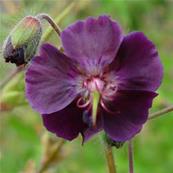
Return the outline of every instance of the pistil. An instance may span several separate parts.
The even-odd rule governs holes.
[[[96,124],[97,117],[98,107],[100,100],[100,93],[96,90],[92,92],[92,123],[94,127]]]

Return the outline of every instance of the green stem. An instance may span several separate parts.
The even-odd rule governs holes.
[[[112,148],[110,145],[105,142],[104,141],[105,145],[105,153],[108,167],[109,171],[109,173],[117,173],[114,159]]]

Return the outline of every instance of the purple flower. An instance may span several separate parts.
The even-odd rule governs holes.
[[[155,92],[160,85],[163,72],[161,63],[155,46],[142,32],[132,32],[127,35],[123,35],[122,31],[118,23],[105,16],[101,16],[97,18],[90,17],[83,21],[79,21],[66,28],[61,34],[61,39],[64,50],[64,54],[50,44],[42,44],[39,56],[34,57],[26,73],[26,94],[31,106],[41,114],[43,119],[44,124],[48,130],[54,133],[58,136],[66,139],[71,140],[77,137],[80,132],[85,140],[88,140],[92,135],[103,129],[107,135],[115,141],[125,141],[130,139],[141,130],[142,126],[146,121],[148,116],[148,109],[151,107],[153,98],[157,95]]]

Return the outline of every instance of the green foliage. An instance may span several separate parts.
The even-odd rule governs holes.
[[[26,105],[27,103],[24,92],[25,87],[24,82],[24,75],[23,73],[19,73],[19,75],[18,73],[14,79],[13,79],[8,83],[7,84],[3,89],[1,93],[1,102],[6,104],[10,106],[12,108],[19,106]]]

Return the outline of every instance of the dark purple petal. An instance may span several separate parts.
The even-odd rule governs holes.
[[[50,131],[54,133],[58,136],[68,140],[72,140],[78,136],[78,134],[83,132],[87,127],[87,125],[83,122],[82,113],[83,113],[82,109],[77,108],[75,102],[72,102],[72,103],[62,110],[59,111],[51,114],[45,114],[41,117],[43,117],[43,122],[46,128]]]
[[[151,107],[153,98],[157,95],[156,93],[145,91],[129,90],[127,91],[118,91],[114,100],[114,101],[109,103],[105,103],[108,109],[115,113],[111,114],[107,112],[108,111],[103,110],[103,115],[104,129],[109,136],[110,137],[114,140],[117,141],[125,141],[130,139],[140,131],[142,127],[142,124],[145,123],[148,117],[148,109]]]
[[[75,70],[75,66],[72,61],[69,59],[54,47],[49,44],[43,44],[40,52],[41,56],[34,57],[26,73],[26,95],[32,107],[42,114],[49,114],[58,111],[62,109],[68,105],[77,97],[78,91],[76,88],[78,77],[77,73]]]
[[[133,32],[125,36],[125,37],[122,43],[118,52],[117,56],[111,66],[116,71],[115,75],[117,76],[117,81],[118,79],[120,89],[144,90],[153,91],[154,91],[160,86],[163,74],[163,70],[157,50],[154,44],[149,40],[147,38],[143,33],[139,32]]]
[[[79,21],[73,24],[64,30],[61,35],[62,41],[63,46],[66,54],[73,59],[74,59],[79,62],[81,66],[85,68],[85,70],[90,71],[88,72],[93,72],[97,71],[101,69],[106,65],[110,64],[113,60],[119,47],[122,40],[122,32],[120,27],[116,22],[111,20],[108,16],[101,16],[98,18],[94,18],[90,17],[83,21]]]

